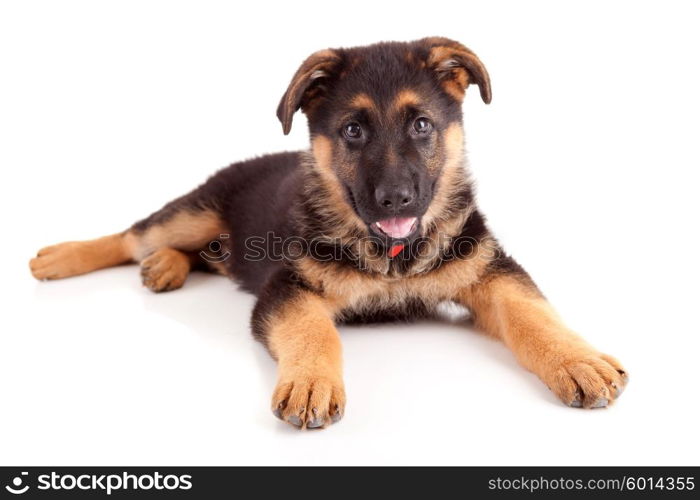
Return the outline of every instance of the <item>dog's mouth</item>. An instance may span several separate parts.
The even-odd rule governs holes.
[[[393,217],[375,222],[369,225],[372,229],[372,230],[381,235],[387,236],[394,239],[405,239],[412,235],[418,228],[418,217]]]

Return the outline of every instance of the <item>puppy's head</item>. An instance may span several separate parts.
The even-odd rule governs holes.
[[[329,49],[314,53],[298,69],[280,103],[277,112],[285,133],[290,131],[294,113],[300,109],[307,115],[316,166],[326,178],[335,183],[371,233],[389,240],[409,240],[417,234],[423,218],[429,210],[439,188],[438,181],[451,166],[460,163],[462,150],[461,105],[467,86],[477,84],[484,102],[491,102],[491,91],[488,73],[474,53],[459,43],[443,38],[427,38],[409,43],[385,43],[349,49]]]

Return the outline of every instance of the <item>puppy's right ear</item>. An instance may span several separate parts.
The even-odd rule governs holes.
[[[285,136],[290,132],[294,113],[301,108],[303,112],[312,100],[319,97],[324,88],[322,82],[332,76],[339,64],[341,58],[335,50],[326,49],[313,54],[305,60],[295,74],[280,102],[277,111],[277,116],[282,124]]]

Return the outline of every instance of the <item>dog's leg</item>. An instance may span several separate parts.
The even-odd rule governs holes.
[[[272,397],[272,411],[277,417],[298,427],[313,428],[324,427],[342,418],[345,405],[345,395],[342,375],[341,342],[333,320],[333,308],[330,303],[318,294],[297,284],[283,271],[270,281],[261,295],[253,313],[253,334],[265,344],[278,363],[278,381]]]
[[[67,242],[44,248],[30,262],[31,273],[38,279],[58,279],[87,273],[96,270],[134,261],[141,263],[144,285],[156,292],[170,290],[181,287],[196,259],[197,250],[204,248],[227,231],[218,212],[212,208],[204,208],[196,196],[196,191],[191,194],[170,203],[146,219],[135,224],[125,232],[89,241]]]
[[[628,379],[628,375],[617,360],[596,350],[564,325],[558,316],[527,275],[513,260],[506,257],[500,271],[489,273],[474,285],[464,288],[458,297],[458,301],[470,308],[479,327],[499,338],[513,351],[520,363],[533,372],[567,405],[575,407],[594,408],[607,406],[622,392]]]
[[[192,267],[201,260],[198,256],[198,251],[228,232],[219,213],[212,209],[195,208],[187,205],[183,206],[182,200],[176,200],[148,218],[135,224],[129,231],[138,240],[133,257],[141,264],[141,273],[144,285],[154,292],[168,291],[180,288],[184,283]]]
[[[134,250],[136,244],[134,237],[126,232],[87,241],[80,241],[66,242],[46,247],[39,250],[36,257],[30,260],[30,268],[34,277],[41,280],[46,279],[58,279],[87,273],[99,269],[116,266],[133,260]]]

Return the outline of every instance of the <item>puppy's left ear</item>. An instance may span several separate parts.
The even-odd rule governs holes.
[[[320,97],[324,87],[323,82],[333,75],[340,62],[340,56],[335,50],[327,49],[316,52],[308,57],[297,70],[279,104],[277,111],[277,116],[282,124],[284,134],[286,135],[290,132],[294,113],[300,108],[304,111],[312,101]]]
[[[478,84],[483,102],[487,104],[491,102],[491,88],[489,75],[480,59],[469,49],[458,42],[446,38],[434,37],[419,41],[428,47],[427,66],[436,72],[442,86],[445,91],[460,102],[464,99],[466,88],[471,84]]]

